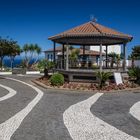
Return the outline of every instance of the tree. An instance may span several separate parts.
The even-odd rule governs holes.
[[[34,47],[36,48],[34,48],[36,52],[35,55],[38,55],[33,57],[37,58],[36,59],[34,62],[35,65],[37,63],[39,59],[39,55],[40,55],[42,50],[41,49],[36,43]]]
[[[80,51],[80,49],[73,49],[73,51],[72,49],[69,57],[71,61],[71,66],[73,66],[71,67],[76,66],[76,61],[78,58]]]
[[[1,69],[2,71],[3,61],[4,57],[6,56],[10,56],[10,58],[14,58],[12,59],[13,61],[15,56],[16,56],[18,52],[19,55],[17,48],[19,49],[19,47],[16,40],[15,42],[13,39],[9,39],[9,38],[4,39],[0,37],[0,63]]]
[[[18,54],[19,56],[22,51],[19,45],[15,44],[14,45],[13,43],[9,49],[8,57],[9,55],[11,62],[11,67],[13,70],[13,65],[15,57],[16,57]]]
[[[25,59],[24,60],[26,67],[27,68],[29,68],[33,65],[37,63],[39,59],[39,55],[41,52],[41,48],[36,44],[26,44],[22,47],[24,48],[22,49],[25,55]]]
[[[140,45],[136,46],[135,45],[132,49],[132,53],[129,55],[129,59],[132,60],[132,65],[133,69],[135,65],[134,64],[134,60],[140,60]]]
[[[65,52],[67,47],[68,47],[71,52],[74,48],[72,45],[65,45],[64,50]]]
[[[130,68],[128,72],[129,76],[133,79],[134,79],[135,83],[140,84],[140,68],[138,67],[132,67],[134,68]]]
[[[135,45],[132,49],[131,58],[134,57],[136,59],[134,60],[139,60],[140,58],[140,45],[136,46]]]
[[[121,55],[117,54],[116,57],[117,71],[119,68],[121,58]]]
[[[111,67],[112,69],[115,62],[116,64],[116,60],[118,56],[115,52],[112,52],[107,55],[111,58]]]

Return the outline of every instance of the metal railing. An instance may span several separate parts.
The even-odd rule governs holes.
[[[69,69],[90,69],[94,70],[95,69],[99,69],[99,62],[95,62],[95,59],[94,61],[90,60],[85,60],[73,59],[69,59]],[[103,69],[107,69],[112,70],[110,69],[115,70],[115,69],[119,70],[122,69],[122,65],[116,66],[118,65],[113,65],[115,66],[111,67],[111,62],[108,62],[107,68],[106,65],[105,61],[102,62]],[[66,59],[62,60],[64,59],[58,59],[60,60],[56,60],[56,68],[59,69],[65,69],[66,67]]]
[[[93,65],[94,63],[92,61],[88,60],[80,60],[76,59],[78,60],[69,59],[69,68],[72,69],[82,69],[80,68],[85,69],[93,69],[93,68],[97,66]],[[61,59],[60,61],[60,59],[56,61],[56,68],[58,69],[62,69],[66,67],[66,60],[64,59],[65,60]]]

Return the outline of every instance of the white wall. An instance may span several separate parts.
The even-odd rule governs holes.
[[[134,66],[139,67],[140,67],[140,60],[135,60],[134,62]],[[130,67],[132,66],[132,60],[127,60],[126,63],[127,66]]]
[[[45,59],[48,59],[48,54],[49,56],[49,61],[53,61],[54,56],[53,58],[53,52],[45,52]],[[57,55],[58,53],[56,51],[56,58],[57,60]],[[52,55],[52,60],[51,58]]]
[[[111,45],[109,46],[108,47],[108,53],[114,52],[118,54],[121,54],[121,45]],[[99,51],[100,51],[100,46],[90,46],[90,50]],[[106,47],[104,46],[103,45],[102,50],[105,54]]]

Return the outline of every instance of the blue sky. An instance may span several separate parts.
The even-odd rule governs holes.
[[[139,10],[140,0],[0,0],[0,36],[4,37],[9,36],[14,39],[18,41],[21,46],[26,43],[37,43],[41,46],[43,50],[52,47],[52,42],[47,39],[49,36],[54,35],[68,29],[73,27],[84,23],[90,21],[90,15],[94,15],[98,19],[98,23],[115,29],[125,33],[131,34],[134,38],[132,42],[128,44],[128,53],[130,53],[131,48],[135,45],[140,45],[140,19]]]

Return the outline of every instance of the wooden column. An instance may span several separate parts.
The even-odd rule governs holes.
[[[99,64],[100,68],[100,72],[102,72],[102,44],[100,44],[100,59]]]
[[[54,43],[53,56],[53,61],[55,65],[56,62],[56,44],[57,43],[53,42]]]
[[[108,66],[108,58],[107,60],[108,56],[108,46],[106,44],[106,69]]]
[[[83,63],[85,60],[85,45],[83,45]]]
[[[64,49],[65,45],[63,43],[62,48],[62,67],[64,70],[64,66],[65,60],[64,62],[65,56],[64,51],[65,47]]]
[[[69,45],[66,45],[66,70],[70,69],[69,68]]]
[[[123,71],[126,71],[126,43],[124,43],[123,46],[123,56],[124,54],[123,63]]]
[[[83,57],[85,54],[85,45],[83,45]]]

